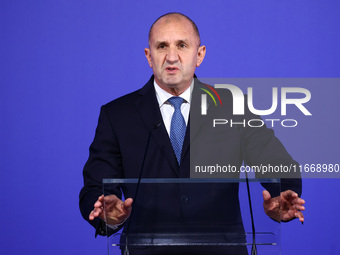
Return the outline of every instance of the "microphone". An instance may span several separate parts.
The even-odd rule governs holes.
[[[249,181],[247,171],[245,171],[246,181],[247,191],[249,207],[251,219],[252,233],[252,244],[251,255],[257,255],[256,238],[255,233],[255,229],[253,213],[251,198],[249,183]],[[245,143],[244,138],[238,125],[236,127],[239,132],[240,132],[241,140],[241,148],[244,165],[246,166],[246,162]]]
[[[142,163],[140,171],[136,189],[135,194],[133,199],[133,203],[136,203],[140,184],[144,168],[146,157],[148,149],[150,142],[151,135],[154,130],[155,130],[161,125],[162,121],[156,121],[152,126],[152,127],[149,132],[147,141],[145,149]],[[134,212],[133,208],[130,215],[130,219],[126,228],[126,235],[125,248],[124,255],[129,255],[128,242],[128,235],[132,217]]]

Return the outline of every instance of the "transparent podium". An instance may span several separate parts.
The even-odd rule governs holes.
[[[252,254],[251,250],[256,248],[258,254],[280,254],[280,242],[281,228],[280,223],[274,221],[264,214],[262,192],[264,186],[273,194],[280,194],[280,179],[249,179],[247,184],[246,179],[204,179],[182,178],[160,178],[156,179],[146,178],[141,180],[135,179],[103,179],[103,191],[105,195],[120,194],[134,199],[132,212],[127,221],[119,227],[119,232],[107,226],[108,254],[209,254],[213,255],[224,254]],[[251,196],[251,202],[249,202],[247,185]],[[253,215],[253,221],[251,215],[251,210]]]

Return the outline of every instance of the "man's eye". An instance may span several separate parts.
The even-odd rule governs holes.
[[[158,48],[163,49],[165,48],[165,45],[164,44],[160,44],[158,47]]]
[[[182,43],[180,44],[179,45],[180,48],[185,48],[186,46],[186,44]]]

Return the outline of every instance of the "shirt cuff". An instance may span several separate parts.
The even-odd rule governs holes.
[[[119,227],[125,223],[126,219],[124,221],[118,224],[113,225],[109,224],[106,225],[113,230],[115,230],[119,228]]]

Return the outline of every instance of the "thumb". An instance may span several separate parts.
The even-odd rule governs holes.
[[[124,201],[123,205],[126,209],[131,207],[133,202],[133,199],[132,198],[128,198]]]
[[[267,190],[263,190],[262,194],[263,196],[264,204],[266,204],[270,203],[271,199],[271,195],[270,194]]]

